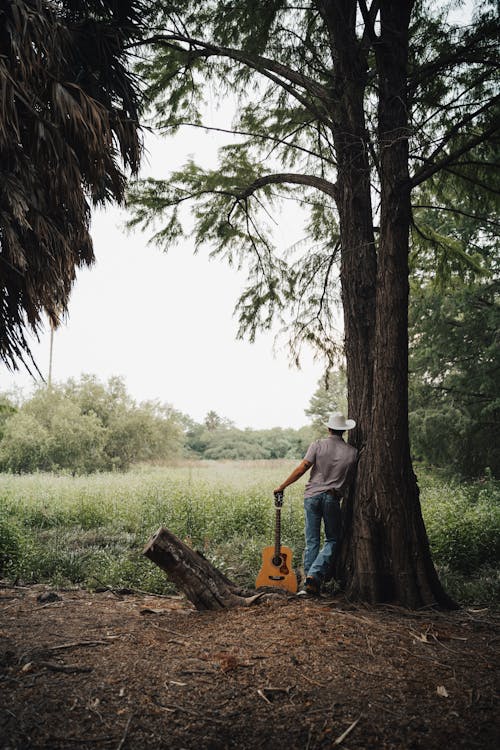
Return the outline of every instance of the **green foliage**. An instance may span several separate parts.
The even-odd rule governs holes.
[[[500,485],[491,480],[481,483],[475,483],[464,487],[455,482],[439,484],[434,481],[428,500],[424,492],[423,512],[432,551],[439,564],[463,574],[469,574],[485,566],[498,566],[500,559]]]
[[[10,394],[0,393],[0,441],[2,437],[4,432],[5,422],[16,412],[17,408],[13,400],[10,396]]]
[[[229,420],[209,411],[203,423],[199,424],[169,406],[154,402],[135,403],[129,395],[121,378],[112,378],[104,385],[93,376],[85,375],[78,381],[71,379],[65,383],[49,388],[40,388],[18,408],[10,407],[6,414],[0,446],[0,471],[23,473],[38,471],[64,471],[79,474],[116,469],[127,470],[133,463],[169,461],[187,454],[210,460],[252,460],[286,458],[302,458],[313,437],[310,428],[292,429],[275,428],[266,430],[237,429]]]
[[[304,413],[311,418],[314,429],[320,434],[325,433],[325,425],[331,412],[340,411],[347,416],[347,384],[345,370],[339,370],[330,372],[319,381],[317,389],[311,398],[309,406]]]
[[[148,83],[156,127],[168,134],[183,125],[209,126],[207,100],[210,91],[220,100],[236,102],[233,120],[225,124],[230,134],[214,168],[196,164],[192,159],[168,178],[138,182],[129,195],[135,225],[155,227],[155,240],[165,246],[194,233],[197,248],[202,245],[245,269],[248,278],[237,305],[241,334],[251,338],[277,321],[289,339],[291,360],[297,360],[304,341],[323,352],[332,366],[340,347],[335,315],[338,305],[340,247],[339,216],[345,198],[335,192],[343,157],[339,125],[345,115],[345,90],[363,91],[363,147],[372,157],[367,168],[374,193],[380,193],[381,156],[376,109],[382,87],[377,46],[380,16],[372,29],[363,14],[356,16],[356,3],[349,3],[340,14],[312,2],[293,7],[281,1],[235,0],[228,2],[185,0],[174,5],[155,2],[157,38],[139,72]],[[409,169],[413,187],[412,267],[429,272],[446,283],[458,275],[478,276],[483,270],[483,250],[497,230],[498,188],[495,124],[498,114],[497,20],[493,2],[478,3],[470,23],[451,22],[450,3],[422,0],[413,4],[410,27],[409,64],[407,73]],[[284,250],[274,223],[287,221],[286,204],[294,200],[293,219],[304,218],[302,240]],[[341,24],[344,42],[354,41],[352,77],[337,79],[340,53],[332,26]],[[376,226],[379,219],[375,205],[371,214],[359,219]]]
[[[439,289],[431,282],[413,285],[410,312],[410,420],[413,453],[416,457],[440,466],[446,466],[467,476],[479,476],[489,467],[496,476],[500,473],[500,443],[498,429],[500,410],[498,387],[500,309],[498,303],[499,282],[492,277],[466,283],[456,280],[453,288]]]
[[[181,464],[175,467],[132,471],[125,476],[117,473],[75,478],[40,474],[29,476],[0,475],[0,496],[2,512],[0,519],[0,575],[25,582],[48,582],[54,585],[69,585],[127,587],[160,593],[172,592],[173,588],[159,569],[140,555],[144,542],[162,524],[201,552],[228,575],[243,585],[252,586],[260,566],[262,547],[272,544],[274,525],[273,487],[289,473],[295,462],[279,461],[217,463],[205,462]],[[465,484],[440,478],[437,474],[419,470],[424,517],[434,559],[451,593],[462,601],[493,602],[498,589],[500,522],[500,484],[490,477],[483,481]],[[303,550],[303,479],[286,490],[282,519],[283,542],[293,549],[295,566],[300,567]]]
[[[27,333],[37,336],[47,314],[55,326],[66,309],[78,267],[92,264],[94,257],[89,227],[90,204],[123,203],[125,180],[124,167],[137,174],[141,152],[139,117],[141,94],[138,80],[129,67],[130,46],[137,42],[148,6],[139,0],[73,0],[69,2],[2,0],[0,7],[0,87],[2,104],[0,126],[0,249],[2,265],[0,296],[0,359],[11,369],[32,363]]]
[[[99,383],[95,377],[83,376],[80,381],[70,380],[64,384],[49,388],[41,387],[5,421],[0,446],[0,469],[17,473],[44,471],[70,471],[74,474],[113,469],[126,470],[133,462],[163,460],[182,454],[184,439],[184,418],[169,406],[147,402],[137,405],[127,393],[121,378],[111,378],[107,385]]]
[[[0,516],[0,576],[8,576],[19,567],[23,547],[21,531],[18,526],[15,519]]]
[[[35,417],[29,414],[19,412],[11,417],[6,423],[2,440],[0,444],[0,464],[4,470],[19,473],[36,471],[37,469],[46,467],[47,453],[49,435],[45,427],[38,422]]]
[[[250,429],[240,430],[224,422],[216,425],[211,422],[209,427],[201,425],[193,425],[188,431],[186,436],[188,448],[202,458],[210,460],[249,460],[291,458],[302,458],[313,438],[310,428],[305,427],[298,430],[291,429],[275,428],[264,430],[254,430]]]

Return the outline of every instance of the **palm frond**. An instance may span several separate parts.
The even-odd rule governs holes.
[[[34,365],[27,340],[28,329],[38,335],[45,312],[55,325],[67,307],[77,268],[94,262],[94,254],[89,229],[91,205],[110,201],[123,202],[126,179],[123,167],[137,173],[142,147],[139,128],[140,98],[138,83],[128,68],[126,46],[136,35],[146,6],[138,0],[84,0],[58,3],[47,0],[0,0],[0,358],[9,368],[16,369],[21,363]]]

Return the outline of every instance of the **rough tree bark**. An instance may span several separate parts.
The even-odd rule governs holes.
[[[143,550],[143,554],[164,570],[172,582],[185,593],[188,599],[193,603],[197,610],[216,610],[225,609],[237,606],[249,606],[261,598],[262,594],[248,596],[246,592],[229,579],[198,552],[190,548],[177,537],[162,526],[150,539]]]

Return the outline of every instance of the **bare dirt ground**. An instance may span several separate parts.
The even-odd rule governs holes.
[[[499,748],[499,728],[495,684],[499,636],[498,621],[488,610],[464,609],[453,613],[409,612],[394,608],[359,608],[340,598],[305,600],[295,597],[280,597],[225,612],[198,612],[183,598],[109,592],[59,591],[54,602],[44,587],[0,588],[0,747],[6,750],[100,748],[116,750],[167,749],[279,748],[313,750],[323,747],[446,750]]]

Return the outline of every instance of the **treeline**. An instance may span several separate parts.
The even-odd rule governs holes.
[[[183,417],[171,407],[154,402],[136,404],[127,392],[123,379],[112,377],[107,384],[102,384],[94,376],[85,376],[78,380],[69,379],[66,383],[51,387],[39,387],[30,398],[19,404],[4,394],[0,403],[0,470],[18,473],[67,470],[76,473],[127,469],[134,462],[168,459],[182,452],[184,441]]]
[[[168,405],[152,402],[136,403],[127,392],[123,379],[115,376],[103,385],[95,376],[84,376],[79,380],[71,379],[60,385],[39,387],[30,398],[21,400],[7,394],[0,395],[0,471],[18,473],[41,471],[67,471],[75,474],[128,469],[133,463],[166,461],[178,458],[193,457],[207,459],[240,459],[297,458],[303,455],[312,437],[311,428],[300,429],[240,430],[213,412],[209,412],[202,425]]]
[[[347,412],[346,383],[342,371],[336,371],[320,382],[305,412],[311,424],[300,429],[241,430],[211,410],[200,424],[170,406],[155,402],[135,403],[128,393],[122,379],[114,376],[105,385],[90,375],[52,387],[39,387],[30,398],[23,400],[7,394],[0,395],[0,471],[23,473],[38,471],[67,471],[77,473],[127,469],[132,463],[158,462],[187,457],[213,460],[293,458],[302,459],[310,441],[325,434],[324,423],[332,410]],[[409,411],[411,446],[414,459],[467,478],[490,474],[497,478],[500,474],[500,401],[498,387],[500,324],[498,273],[495,268],[490,274],[466,281],[457,281],[443,289],[431,279],[413,280],[410,310],[410,372]]]
[[[237,429],[232,423],[220,418],[215,412],[209,412],[203,424],[192,424],[186,434],[186,447],[189,452],[208,460],[244,460],[294,458],[303,458],[308,446],[315,436],[315,430],[311,427],[304,427],[298,430],[277,428],[262,430],[247,429],[243,430]]]

